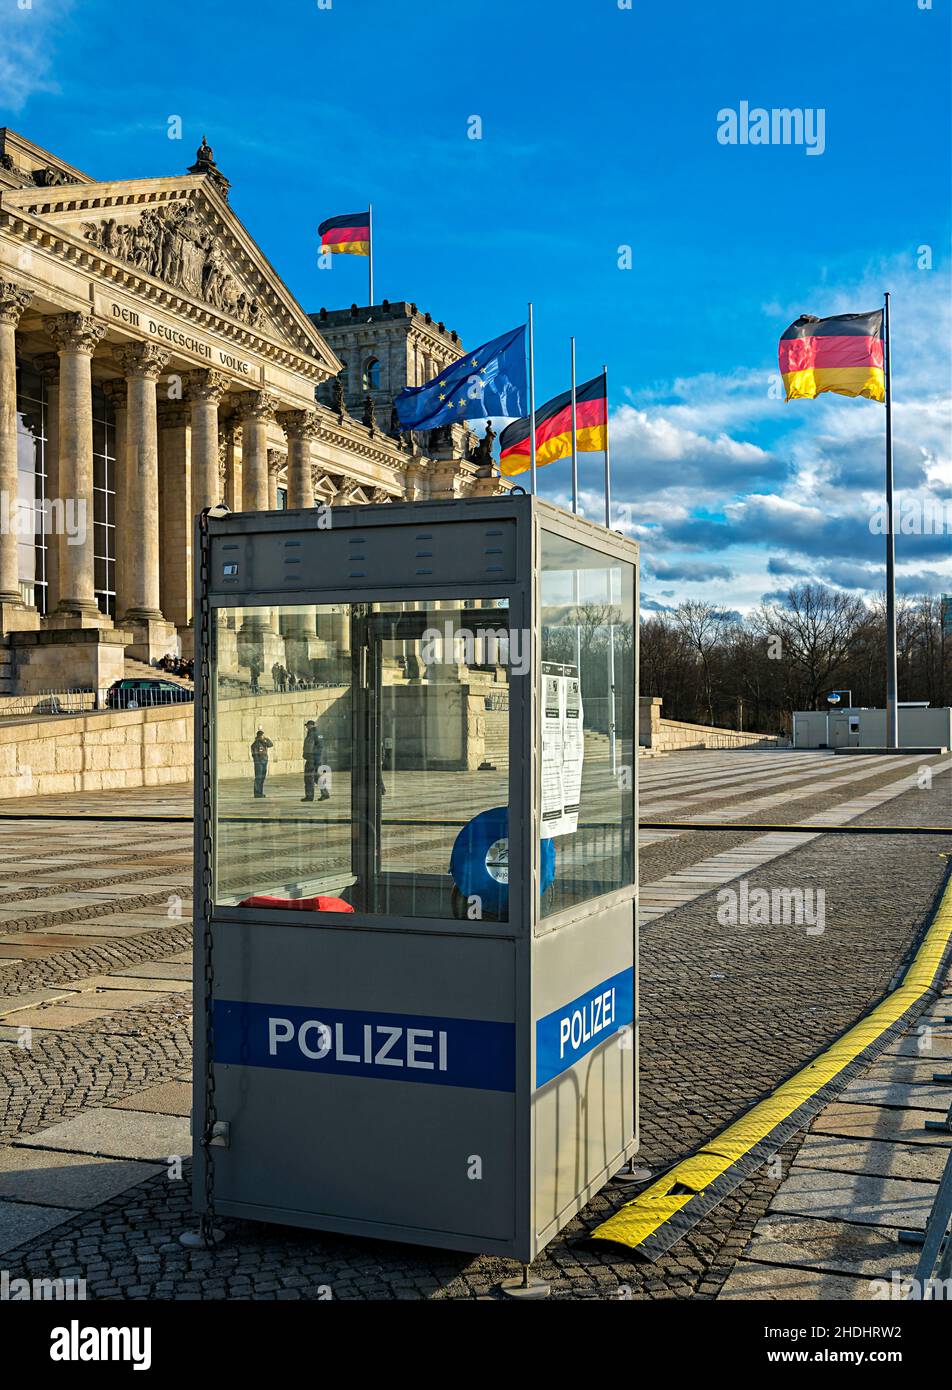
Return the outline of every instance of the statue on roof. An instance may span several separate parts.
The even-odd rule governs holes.
[[[187,170],[190,174],[210,176],[221,194],[227,200],[230,184],[217,167],[214,157],[214,153],[203,133],[201,144],[196,153],[196,162]]]

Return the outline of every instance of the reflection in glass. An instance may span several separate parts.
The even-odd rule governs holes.
[[[543,833],[550,840],[549,855],[542,853],[541,916],[546,916],[631,884],[634,877],[634,671],[635,627],[633,567],[544,530],[542,545],[541,604]],[[553,848],[554,865],[546,869]]]
[[[216,784],[216,898],[219,903],[240,904],[252,896],[308,901],[317,910],[345,910],[408,917],[505,920],[508,913],[507,832],[509,792],[508,608],[491,599],[467,606],[433,600],[414,604],[313,605],[217,609],[213,636],[214,744]]]

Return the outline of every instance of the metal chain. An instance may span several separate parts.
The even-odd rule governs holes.
[[[210,540],[208,529],[209,509],[204,509],[200,517],[200,591],[198,637],[198,661],[200,684],[199,710],[201,747],[201,844],[200,859],[204,965],[205,1082],[203,1130],[205,1208],[201,1218],[200,1232],[206,1248],[214,1246],[214,1154],[212,1145],[217,1119],[214,1061],[214,967],[212,921],[212,797],[211,774],[211,630],[209,592],[210,583],[209,564]]]

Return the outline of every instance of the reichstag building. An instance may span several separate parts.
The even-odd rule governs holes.
[[[457,334],[407,302],[305,312],[229,207],[229,186],[204,138],[193,165],[179,176],[99,182],[7,128],[0,133],[0,692],[108,686],[127,662],[192,651],[192,517],[221,500],[233,511],[486,494],[500,488],[486,449],[462,426],[407,436],[397,430],[393,399],[402,386],[421,384],[464,351]]]

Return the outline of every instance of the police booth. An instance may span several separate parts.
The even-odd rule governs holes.
[[[211,516],[199,519],[196,546],[195,1210],[515,1258],[527,1263],[637,1150],[637,545],[527,494],[476,499]]]

